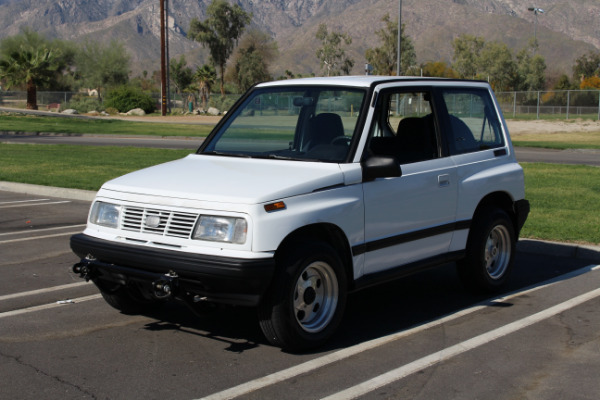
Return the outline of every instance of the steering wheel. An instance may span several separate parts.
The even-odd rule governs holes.
[[[344,145],[348,147],[350,146],[351,138],[346,136],[345,136],[341,135],[343,136],[338,136],[332,139],[333,140],[329,143],[332,145]]]

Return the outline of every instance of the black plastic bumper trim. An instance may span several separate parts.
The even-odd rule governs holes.
[[[83,259],[91,257],[96,260],[96,267],[111,274],[118,274],[135,279],[144,279],[145,275],[149,278],[155,274],[166,274],[172,271],[178,275],[184,289],[203,296],[212,301],[226,303],[252,306],[257,304],[271,282],[275,268],[275,258],[253,259],[246,259],[211,256],[180,252],[164,249],[156,249],[140,246],[118,243],[96,238],[83,234],[78,234],[71,237],[70,244],[74,253]]]

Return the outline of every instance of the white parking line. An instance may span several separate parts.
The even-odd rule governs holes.
[[[48,293],[56,291],[78,287],[80,286],[91,285],[91,282],[82,281],[79,282],[57,286],[41,289],[29,291],[0,296],[0,301],[29,296]]]
[[[588,301],[600,296],[600,289],[596,289],[532,315],[475,337],[434,353],[369,380],[337,393],[322,399],[323,400],[341,400],[354,399],[397,381],[414,373],[442,362],[466,352],[518,331],[568,310]]]
[[[0,319],[32,312],[67,306],[67,305],[79,303],[87,301],[101,298],[101,294],[96,294],[87,296],[74,299],[67,303],[58,302],[37,306],[16,310],[0,313]]]
[[[40,206],[58,204],[70,203],[71,201],[66,200],[64,201],[56,201],[52,202],[40,203],[30,204],[32,203],[24,204],[18,204],[8,205],[4,206],[0,205],[0,209],[15,208],[19,207]]]
[[[55,227],[52,228],[34,229],[18,231],[8,232],[4,233],[0,233],[0,236],[20,235],[25,234],[30,234],[43,232],[59,230],[84,227],[87,225],[85,224],[80,224],[76,225],[72,225]]]
[[[10,201],[0,202],[0,205],[7,204],[25,203],[28,202],[35,202],[48,201],[51,199],[32,199],[30,200],[20,200]]]
[[[73,235],[82,232],[79,230],[77,231],[73,231],[55,234],[49,235],[38,236],[30,237],[26,238],[12,239],[1,241],[0,240],[0,245],[3,244],[13,243],[27,241],[41,239],[51,238],[56,237]]]
[[[390,343],[402,338],[407,337],[462,317],[488,307],[490,302],[501,303],[516,297],[539,290],[570,278],[600,269],[598,265],[592,265],[568,273],[511,294],[476,305],[447,316],[403,331],[352,346],[274,373],[213,394],[203,398],[205,400],[217,400],[232,399],[255,391],[321,368],[325,366],[348,358],[361,353]]]

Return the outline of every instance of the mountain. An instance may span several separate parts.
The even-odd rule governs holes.
[[[50,37],[79,41],[88,38],[109,43],[112,38],[123,43],[131,56],[133,75],[158,69],[160,54],[160,4],[158,0],[0,0],[0,38],[17,34],[22,27],[29,27]],[[356,61],[353,73],[363,74],[365,49],[379,45],[375,32],[382,26],[381,19],[388,12],[395,20],[399,10],[399,0],[236,0],[237,4],[253,15],[252,25],[268,32],[278,42],[280,55],[272,67],[275,77],[287,70],[297,73],[320,73],[315,51],[319,44],[314,37],[319,24],[326,23],[329,29],[348,33],[354,39],[346,52]],[[527,9],[534,5],[516,0],[403,0],[402,5],[402,21],[408,34],[414,42],[419,62],[444,60],[452,61],[452,40],[462,34],[470,34],[505,43],[514,50],[522,49],[534,35],[536,15]],[[600,17],[600,0],[535,0],[535,7],[545,10],[537,15],[537,37],[540,45],[539,52],[545,57],[550,73],[570,73],[575,59],[588,51],[598,51],[600,47],[598,24]],[[185,35],[192,17],[203,19],[209,2],[198,0],[169,0],[169,54],[172,59],[184,53],[190,64],[199,65],[208,61],[208,52],[199,44],[187,39]]]

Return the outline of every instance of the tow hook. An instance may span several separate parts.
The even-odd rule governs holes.
[[[81,260],[81,262],[74,264],[72,268],[72,271],[77,274],[82,278],[88,281],[91,279],[92,271],[91,265],[93,261],[96,261],[94,257],[88,255],[86,258]]]
[[[172,296],[178,285],[178,276],[172,269],[169,273],[165,274],[159,279],[152,282],[153,294],[157,299],[166,299]]]

